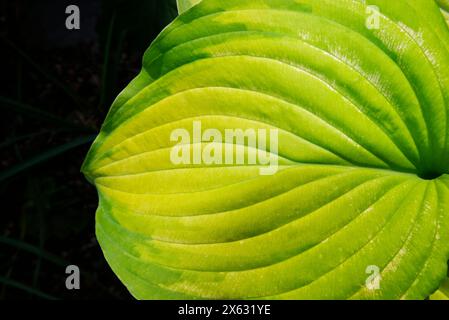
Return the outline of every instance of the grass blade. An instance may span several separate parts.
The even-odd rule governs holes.
[[[81,126],[56,116],[48,112],[42,110],[38,108],[25,104],[21,102],[4,97],[0,96],[0,106],[6,109],[29,117],[38,118],[44,121],[53,123],[62,126],[89,131],[93,131],[93,129]]]
[[[5,180],[18,174],[30,168],[46,161],[57,156],[66,152],[67,151],[82,145],[92,142],[95,138],[95,136],[91,135],[89,136],[81,137],[67,143],[51,149],[40,154],[27,160],[12,167],[0,173],[0,182]]]
[[[70,263],[59,257],[37,247],[20,240],[13,239],[8,237],[0,236],[0,244],[1,244],[16,248],[27,252],[33,254],[57,265],[66,266],[70,264]]]
[[[110,54],[112,43],[113,32],[115,23],[116,16],[116,12],[114,11],[109,24],[108,29],[105,47],[103,67],[102,74],[102,80],[100,98],[99,105],[101,109],[103,107],[107,97],[108,91],[108,83],[107,81],[109,73],[110,58]]]
[[[25,61],[36,70],[64,92],[79,106],[86,106],[86,103],[69,87],[59,80],[48,71],[42,67],[23,51],[13,43],[6,38],[5,37],[1,37],[6,44],[22,57],[24,61]]]
[[[25,291],[32,294],[42,298],[45,299],[51,300],[55,300],[58,299],[48,294],[42,292],[38,290],[32,288],[28,286],[13,280],[0,276],[0,283],[2,283],[8,286]]]

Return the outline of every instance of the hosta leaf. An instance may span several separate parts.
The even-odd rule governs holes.
[[[436,0],[437,4],[439,5],[441,9],[447,12],[449,11],[449,1],[447,0]]]
[[[84,174],[97,187],[100,200],[97,216],[97,237],[111,267],[135,297],[150,299],[262,299],[424,299],[434,292],[446,275],[449,252],[449,178],[448,172],[449,32],[436,4],[430,1],[352,0],[204,0],[180,16],[161,33],[145,54],[142,71],[115,101],[83,167]],[[224,137],[227,130],[273,132],[262,145],[253,146],[249,140],[190,140],[180,147],[172,135],[180,128],[190,137],[210,129]],[[228,150],[244,152],[245,159],[256,158],[254,163],[225,162],[225,155]],[[213,149],[220,161],[209,163],[191,161]],[[186,162],[173,161],[173,150],[179,147],[189,155]],[[259,159],[269,159],[278,166],[272,175],[261,174],[267,163]]]
[[[445,19],[449,26],[449,0],[436,0],[441,9],[441,11]]]
[[[432,300],[449,300],[449,279],[446,279],[442,284],[440,288],[429,298]]]
[[[200,2],[202,0],[177,0],[177,3],[178,11],[180,14],[186,11],[196,4]]]

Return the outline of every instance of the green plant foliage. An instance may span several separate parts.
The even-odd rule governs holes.
[[[442,284],[438,291],[437,291],[431,296],[431,300],[449,300],[449,279],[446,279]]]
[[[436,0],[437,3],[441,8],[442,9],[448,12],[449,12],[449,1],[447,0]]]
[[[141,73],[115,101],[83,167],[86,177],[97,186],[100,200],[96,218],[97,236],[109,264],[135,297],[143,299],[261,299],[424,299],[436,290],[446,276],[449,253],[449,59],[449,32],[436,4],[427,0],[373,0],[368,4],[361,0],[204,0],[180,16],[162,32],[145,54]],[[191,134],[194,121],[200,121],[204,129],[277,129],[279,136],[278,152],[274,155],[279,164],[279,172],[270,176],[260,175],[261,162],[251,165],[175,165],[169,156],[176,143],[170,139],[173,131],[182,127]],[[367,286],[372,266],[379,269],[377,288]],[[189,149],[203,151],[208,146],[205,141],[187,144]],[[255,151],[245,141],[242,146],[248,155]]]
[[[178,11],[180,14],[186,11],[201,1],[202,0],[177,0],[177,3]]]
[[[441,11],[445,19],[449,26],[449,0],[436,0],[441,9]]]

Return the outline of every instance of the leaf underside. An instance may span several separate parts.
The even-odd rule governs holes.
[[[109,264],[135,297],[142,299],[424,299],[434,292],[445,277],[449,255],[449,180],[448,169],[449,143],[449,30],[436,4],[427,0],[373,0],[368,2],[355,0],[204,0],[178,18],[161,33],[145,54],[142,71],[115,101],[82,169],[86,176],[98,189],[100,202],[96,217],[97,236]],[[176,143],[170,140],[170,133],[181,127],[192,132],[193,121],[201,121],[203,129],[279,129],[278,172],[271,176],[260,176],[261,165],[175,165],[170,160],[170,151]],[[379,7],[378,28],[367,28],[368,4]],[[380,269],[379,288],[373,289],[366,285],[370,265]],[[248,154],[258,151],[243,143],[242,147]]]

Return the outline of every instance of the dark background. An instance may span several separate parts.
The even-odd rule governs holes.
[[[175,0],[0,0],[0,179],[0,299],[130,299],[130,295],[113,273],[105,261],[96,239],[94,230],[97,201],[96,191],[80,173],[80,168],[89,146],[98,131],[110,105],[115,97],[140,70],[143,52],[157,35],[177,14]],[[67,290],[65,268],[71,264],[77,265],[81,271],[81,290]],[[66,30],[66,7],[71,4],[78,5],[81,15],[81,30]]]

